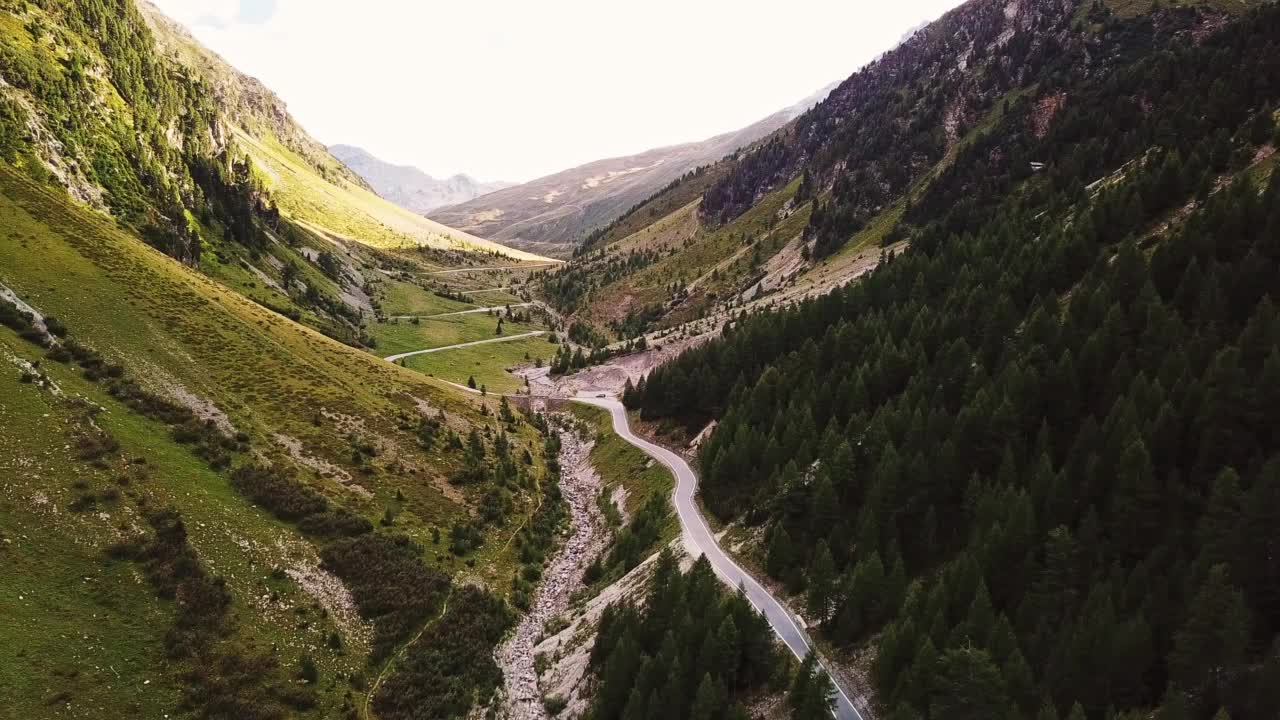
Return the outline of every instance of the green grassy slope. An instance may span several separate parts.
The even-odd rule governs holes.
[[[148,531],[147,512],[169,506],[181,513],[190,546],[207,573],[223,578],[231,598],[228,619],[211,653],[260,653],[274,665],[264,676],[293,680],[302,654],[312,657],[319,671],[312,706],[289,711],[311,717],[333,717],[379,663],[367,664],[373,627],[350,607],[349,586],[316,569],[328,540],[279,519],[234,488],[227,472],[201,460],[164,422],[133,410],[75,363],[59,363],[6,327],[0,329],[0,471],[9,479],[0,510],[0,646],[24,649],[0,658],[0,690],[20,717],[138,714],[149,717],[175,710],[193,664],[166,656],[165,641],[183,606],[157,595],[138,563],[108,556],[111,546]],[[143,244],[108,219],[74,205],[60,190],[42,187],[6,165],[0,165],[0,282],[42,313],[60,318],[76,343],[92,348],[148,392],[197,411],[238,433],[232,467],[264,462],[296,472],[297,482],[329,503],[379,526],[384,515],[393,521],[383,532],[402,533],[424,549],[417,561],[448,576],[467,575],[507,596],[517,564],[508,536],[539,505],[538,485],[453,485],[447,478],[465,464],[462,451],[450,448],[441,434],[484,428],[488,439],[500,429],[494,411],[415,372],[394,366],[283,318]],[[478,526],[481,545],[458,556],[448,551],[450,527],[473,524],[477,508],[496,491],[504,513],[502,523]],[[540,432],[519,421],[506,429],[517,452],[532,450],[531,478],[543,472]],[[420,442],[419,418],[436,418],[442,410],[445,422],[428,448]],[[109,438],[114,447],[93,458],[96,438]]]
[[[329,232],[337,236],[380,247],[425,247],[473,253],[487,253],[499,259],[523,261],[547,261],[542,256],[513,249],[449,228],[391,203],[365,188],[340,178],[325,178],[316,173],[311,165],[271,136],[256,137],[236,127],[234,134],[253,161],[257,171],[283,213],[309,227]]]
[[[38,182],[64,186],[77,201],[108,212],[149,244],[269,308],[352,345],[368,340],[362,326],[379,310],[369,302],[367,288],[382,269],[423,270],[539,259],[453,230],[392,205],[374,194],[295,122],[280,99],[258,81],[240,73],[149,4],[132,0],[52,0],[40,3],[0,0],[0,157]]]

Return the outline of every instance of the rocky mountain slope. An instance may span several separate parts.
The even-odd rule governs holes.
[[[1280,375],[1280,332],[1274,298],[1280,277],[1280,162],[1280,8],[1273,3],[1161,3],[974,0],[958,8],[843,84],[824,103],[742,156],[655,197],[656,223],[624,220],[590,253],[545,281],[554,298],[599,311],[654,291],[656,308],[630,323],[673,323],[681,313],[718,313],[730,328],[631,386],[625,402],[673,440],[700,433],[701,500],[728,525],[727,540],[807,610],[807,625],[842,653],[850,670],[874,691],[877,717],[1265,719],[1280,714],[1280,573],[1276,572],[1280,400],[1271,389]],[[866,252],[879,258],[859,282],[805,299],[805,286]]]
[[[366,182],[379,195],[402,207],[424,215],[437,208],[467,202],[481,196],[516,185],[508,182],[480,182],[462,173],[443,179],[437,179],[412,166],[392,164],[376,157],[359,147],[338,144],[328,147],[330,153]]]
[[[430,267],[488,260],[496,253],[520,260],[533,257],[447,228],[379,198],[299,126],[276,95],[195,42],[187,32],[146,2],[92,0],[84,2],[6,3],[0,21],[0,156],[38,181],[58,183],[87,207],[110,214],[153,246],[263,304],[351,344],[362,342],[361,318],[373,311],[366,286],[376,268],[401,261]]]
[[[562,312],[615,340],[744,307],[760,307],[817,295],[864,273],[880,247],[902,241],[942,208],[940,181],[950,170],[1024,179],[1055,160],[1052,155],[1003,140],[1011,133],[1039,140],[1071,111],[1070,97],[1119,72],[1125,64],[1183,38],[1202,39],[1248,3],[1220,2],[1194,13],[1184,8],[1170,9],[1143,23],[1151,8],[1131,3],[968,3],[909,36],[903,43],[843,82],[821,103],[746,152],[671,185],[593,235],[572,264],[545,277],[544,295]],[[967,196],[949,187],[946,201],[964,203]],[[1074,76],[1067,73],[1068,62],[1088,69]]]
[[[568,256],[592,231],[608,223],[661,188],[700,166],[712,163],[778,129],[826,96],[828,87],[794,105],[744,128],[701,141],[650,150],[636,155],[601,160],[492,193],[472,201],[435,210],[429,215],[438,221],[482,237],[548,255]]]

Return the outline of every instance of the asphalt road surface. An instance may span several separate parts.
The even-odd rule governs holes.
[[[631,433],[625,408],[619,399],[581,393],[574,400],[606,409],[611,413],[614,431],[621,437],[671,469],[677,481],[673,499],[686,542],[691,548],[704,554],[722,580],[735,589],[741,587],[752,604],[764,615],[775,632],[798,659],[802,659],[810,652],[810,644],[798,621],[786,608],[749,574],[735,563],[719,546],[697,507],[695,500],[697,478],[688,464],[677,454]],[[831,677],[835,687],[833,716],[839,720],[864,720],[844,690]]]
[[[445,351],[458,348],[509,341],[546,334],[548,332],[539,330],[515,335],[497,337],[489,339],[474,341],[441,347],[431,348],[397,354],[385,357],[385,361],[394,362],[408,357]]]

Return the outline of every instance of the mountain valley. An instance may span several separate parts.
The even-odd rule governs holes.
[[[521,185],[442,179],[310,136],[275,92],[230,64],[147,0],[0,0],[0,689],[7,718],[649,718],[838,720],[1272,720],[1280,710],[1280,297],[1280,5],[1249,0],[967,0],[834,85],[737,133],[582,166]]]

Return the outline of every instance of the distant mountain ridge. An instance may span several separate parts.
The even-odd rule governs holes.
[[[604,226],[666,185],[699,166],[710,164],[773,133],[825,98],[836,85],[832,84],[799,102],[746,127],[700,141],[653,149],[634,155],[599,160],[489,194],[476,199],[432,211],[428,217],[466,232],[522,249],[549,255],[566,255],[593,230]]]
[[[424,215],[429,211],[445,206],[464,203],[484,195],[516,185],[516,183],[499,181],[481,182],[465,174],[457,174],[445,179],[437,179],[414,166],[393,164],[377,157],[360,147],[336,143],[328,148],[329,152],[360,177],[381,196],[407,209]]]

